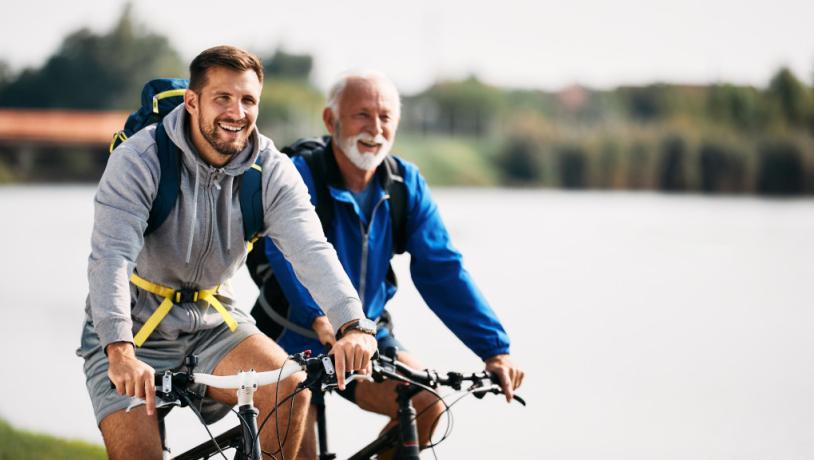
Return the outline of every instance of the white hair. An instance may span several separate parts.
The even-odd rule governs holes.
[[[374,80],[383,83],[391,88],[396,95],[397,101],[397,108],[399,115],[401,112],[401,98],[398,89],[391,79],[383,73],[377,70],[361,68],[362,69],[353,69],[342,73],[328,91],[327,107],[331,109],[335,116],[339,116],[339,102],[346,87],[349,81],[353,79]]]

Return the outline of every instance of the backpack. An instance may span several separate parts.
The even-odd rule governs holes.
[[[290,305],[277,279],[272,271],[265,253],[265,240],[260,240],[248,257],[246,262],[250,275],[260,290],[257,301],[251,312],[256,321],[258,328],[274,340],[278,339],[286,329],[307,337],[317,338],[316,334],[309,328],[301,326],[289,320]],[[334,202],[330,194],[329,186],[345,187],[334,156],[330,150],[330,135],[319,138],[301,139],[280,151],[290,157],[302,156],[309,168],[312,174],[316,196],[315,210],[321,221],[323,232],[327,235],[334,218]],[[407,241],[407,192],[400,164],[389,154],[375,174],[386,174],[384,184],[385,192],[389,194],[391,226],[393,234],[393,254],[405,253]],[[379,326],[392,330],[392,319],[385,309],[382,314],[376,321]],[[385,277],[393,286],[398,286],[396,275],[390,263]]]
[[[312,173],[316,195],[315,209],[323,228],[323,233],[327,234],[333,222],[334,214],[333,202],[329,189],[330,185],[344,187],[334,156],[328,149],[331,139],[329,135],[318,138],[309,138],[301,139],[283,148],[281,152],[292,158],[296,156],[302,156]],[[393,254],[401,254],[406,251],[407,239],[407,193],[400,165],[392,156],[388,155],[383,162],[388,177],[385,183],[385,188],[390,197],[390,208],[391,228],[393,232]],[[257,244],[247,261],[250,274],[255,283],[260,287],[272,277],[265,254],[264,243]],[[398,284],[391,266],[386,277],[394,284]]]
[[[157,123],[156,136],[157,153],[161,171],[157,194],[151,207],[145,236],[156,230],[166,219],[176,204],[180,184],[181,156],[178,147],[173,144],[161,122],[166,115],[184,101],[183,97],[188,85],[188,79],[160,78],[147,82],[142,90],[141,107],[129,116],[122,130],[115,133],[109,147],[111,155],[115,148],[134,134],[147,126]],[[240,176],[239,200],[243,218],[244,236],[245,241],[253,242],[263,227],[263,212],[261,186],[262,174],[261,160],[258,156],[257,162]]]

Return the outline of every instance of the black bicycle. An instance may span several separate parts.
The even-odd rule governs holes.
[[[194,372],[196,357],[187,357],[184,371],[176,372],[167,371],[156,376],[156,387],[162,443],[165,433],[163,417],[174,406],[195,408],[193,402],[200,396],[188,389],[194,381],[218,388],[232,388],[238,391],[238,408],[236,412],[240,424],[215,437],[209,430],[209,440],[173,458],[165,445],[165,457],[182,460],[207,459],[216,456],[226,458],[226,451],[234,450],[234,459],[260,460],[263,456],[274,459],[282,450],[286,436],[278,437],[280,444],[278,452],[261,451],[258,433],[263,430],[270,417],[276,415],[276,409],[269,413],[257,427],[257,411],[253,405],[252,396],[258,386],[275,383],[299,371],[306,371],[306,378],[293,393],[278,400],[277,407],[291,401],[296,393],[305,389],[317,392],[331,391],[337,386],[332,357],[328,355],[312,357],[308,351],[291,355],[289,363],[279,370],[260,372],[249,371],[230,376],[216,376]],[[417,415],[410,399],[424,389],[436,394],[445,406],[447,415],[453,405],[469,394],[481,398],[487,394],[503,394],[496,378],[485,371],[468,374],[449,372],[442,374],[432,370],[415,370],[398,361],[392,356],[379,355],[372,360],[372,372],[371,376],[352,375],[346,380],[369,379],[380,382],[386,379],[403,382],[396,387],[398,406],[398,423],[351,456],[351,460],[369,459],[391,449],[397,449],[397,458],[419,460],[419,450],[416,422]],[[320,460],[331,460],[337,458],[328,448],[325,409],[321,406],[317,419]],[[449,404],[435,390],[442,386],[464,393]],[[449,429],[438,441],[427,447],[435,447],[449,435]],[[513,399],[525,406],[525,401],[517,394]],[[206,425],[196,410],[199,420]]]

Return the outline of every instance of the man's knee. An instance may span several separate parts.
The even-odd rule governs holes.
[[[261,388],[255,395],[256,405],[263,411],[269,411],[277,407],[283,410],[283,408],[292,407],[292,413],[299,414],[304,419],[310,405],[311,395],[310,390],[298,390],[298,384],[306,378],[304,374],[298,373],[278,383],[279,388],[275,388],[275,385],[269,385]],[[293,403],[288,399],[293,397]]]
[[[146,408],[142,405],[129,412],[123,410],[115,412],[105,417],[99,425],[109,458],[114,460],[123,459],[162,459],[162,448],[157,417],[146,415]]]
[[[444,413],[445,407],[440,398],[436,395],[427,391],[422,391],[413,398],[413,402],[418,418],[418,423],[429,428],[434,428],[442,414]]]

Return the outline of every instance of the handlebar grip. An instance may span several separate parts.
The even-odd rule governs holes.
[[[163,372],[159,373],[157,371],[154,375],[154,383],[157,389],[158,388],[163,384],[163,378],[164,374]],[[107,378],[107,381],[109,385],[109,388],[114,389],[116,388],[116,385],[109,379],[111,378]]]

